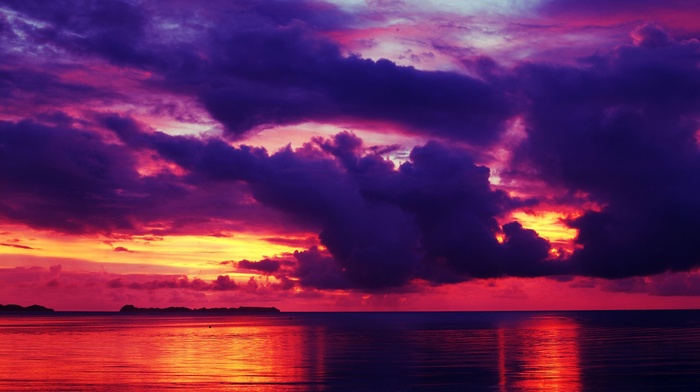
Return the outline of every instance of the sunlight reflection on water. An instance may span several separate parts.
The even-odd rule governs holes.
[[[564,317],[545,316],[528,319],[516,328],[498,328],[499,365],[499,386],[501,392],[517,389],[524,391],[560,391],[577,392],[581,391],[580,376],[580,367],[578,343],[578,325],[574,320]]]

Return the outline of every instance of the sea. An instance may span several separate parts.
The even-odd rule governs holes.
[[[0,391],[427,391],[638,391],[700,391],[700,310],[657,310],[647,311],[474,312],[278,313],[274,314],[221,316],[168,314],[150,315],[128,315],[116,313],[70,313],[0,314]]]

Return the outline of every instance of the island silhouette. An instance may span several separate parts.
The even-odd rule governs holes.
[[[204,308],[206,307],[192,309],[185,307],[149,308],[140,308],[129,304],[122,307],[119,312],[122,313],[177,313],[200,314],[245,314],[268,313],[278,313],[281,311],[274,307],[252,307],[242,306],[235,308],[218,307],[214,308]]]
[[[0,305],[0,312],[53,312],[54,309],[44,307],[36,304],[26,307],[14,304],[9,304],[7,305]]]

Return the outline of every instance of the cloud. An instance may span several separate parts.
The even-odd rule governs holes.
[[[488,168],[476,165],[465,151],[433,142],[414,148],[408,161],[395,170],[392,162],[363,147],[363,141],[350,133],[340,133],[331,140],[320,139],[295,151],[287,147],[269,156],[266,151],[245,146],[233,147],[215,138],[203,140],[142,131],[125,119],[119,119],[109,125],[123,141],[137,148],[152,150],[180,165],[201,185],[205,181],[242,181],[248,183],[253,196],[258,202],[320,229],[319,238],[348,280],[355,286],[366,289],[378,289],[403,286],[412,279],[421,278],[438,282],[455,281],[478,277],[551,275],[562,271],[561,265],[547,261],[549,244],[533,231],[514,223],[505,227],[506,241],[500,244],[495,235],[502,231],[495,218],[514,208],[534,204],[536,200],[519,200],[490,187]],[[298,254],[311,264],[317,264],[319,257],[311,251]],[[316,286],[326,286],[325,279],[303,273]],[[329,273],[331,285],[340,285],[339,280]]]
[[[631,36],[633,39],[635,45],[647,48],[656,48],[673,45],[673,40],[670,36],[664,29],[657,25],[652,23],[648,23],[637,27],[632,31]]]
[[[238,289],[238,285],[227,275],[219,275],[216,280],[212,281],[211,286],[210,286],[212,290],[226,291],[230,290],[234,290]]]
[[[216,69],[226,69],[226,73],[205,71],[212,87],[198,91],[200,100],[215,119],[223,123],[232,135],[239,135],[257,127],[298,123],[310,121],[324,122],[353,118],[395,122],[416,133],[446,136],[483,144],[494,141],[503,128],[503,121],[511,112],[510,104],[502,92],[476,79],[452,73],[420,71],[410,67],[399,66],[389,60],[381,59],[376,61],[352,56],[343,58],[339,48],[330,42],[309,35],[304,29],[295,26],[258,31],[232,32],[230,37],[222,42],[221,56],[212,60]]]
[[[63,269],[62,265],[58,264],[57,265],[53,265],[49,267],[49,272],[51,276],[56,278],[60,277],[60,275]]]
[[[208,283],[199,278],[190,279],[186,276],[174,277],[163,279],[144,281],[135,281],[127,282],[121,277],[114,278],[106,282],[106,287],[114,289],[120,289],[124,288],[134,290],[149,290],[172,289],[187,289],[199,291],[220,291],[237,290],[238,286],[234,280],[227,275],[219,275],[216,279]]]
[[[273,273],[280,269],[280,262],[278,261],[268,259],[264,259],[256,262],[255,261],[243,260],[239,261],[236,265],[237,265],[238,269],[251,270],[262,272],[268,274]]]
[[[22,249],[33,250],[37,249],[29,246],[18,244],[0,243],[0,246],[12,247]]]
[[[285,245],[293,247],[304,248],[317,244],[318,241],[316,237],[311,236],[304,238],[297,238],[275,237],[269,237],[263,238],[265,241],[274,244],[278,244]]]
[[[228,303],[253,304],[262,303],[273,304],[280,298],[306,295],[304,291],[298,293],[289,290],[295,286],[293,282],[285,278],[275,279],[255,279],[257,288],[253,289],[247,281],[237,282],[229,275],[221,275],[211,280],[189,277],[185,275],[117,273],[107,272],[96,263],[84,262],[70,266],[56,264],[45,267],[32,267],[0,268],[0,291],[5,298],[21,298],[23,303],[40,303],[61,310],[104,309],[117,310],[126,303],[132,302],[160,304],[168,303],[170,298],[179,297],[199,303],[208,303],[212,306],[223,306]],[[64,258],[62,262],[74,262]],[[47,258],[46,262],[55,262]]]
[[[184,8],[119,1],[77,3],[5,1],[0,31],[9,65],[0,68],[0,98],[14,107],[27,106],[0,123],[0,181],[4,185],[0,219],[38,229],[81,235],[124,233],[157,236],[178,233],[227,235],[236,231],[277,228],[264,236],[278,242],[289,232],[317,233],[318,239],[291,243],[305,245],[284,263],[276,258],[238,262],[238,267],[270,274],[316,289],[399,290],[417,280],[438,285],[480,278],[578,275],[616,279],[692,270],[700,264],[700,204],[698,125],[700,97],[700,45],[696,39],[677,39],[658,22],[625,27],[632,42],[561,66],[553,62],[518,62],[510,69],[483,55],[475,64],[481,78],[455,72],[416,69],[385,59],[364,59],[331,40],[331,32],[351,28],[357,17],[335,6],[319,2],[209,2]],[[224,135],[173,136],[138,121],[116,105],[93,112],[68,107],[71,100],[139,102],[140,96],[122,96],[68,76],[77,70],[105,64],[136,76],[125,77],[146,92],[176,94],[198,102],[224,129]],[[230,143],[267,127],[308,122],[378,122],[431,140],[414,147],[400,166],[381,155],[397,146],[370,146],[350,131],[329,138],[317,137],[296,150],[290,146],[271,153],[264,148]],[[565,221],[578,232],[573,256],[550,256],[550,244],[535,231],[504,219],[514,210],[536,206],[550,189],[563,190],[559,199],[596,205]],[[488,182],[492,172],[474,154],[499,154],[506,126],[521,123],[525,138],[512,152],[509,167],[497,173],[517,191],[510,194]],[[234,290],[238,285],[225,275],[212,282],[175,278],[128,281],[110,280],[108,287],[147,290],[176,287],[197,290]],[[589,13],[598,2],[547,1],[539,11],[564,14],[567,5]],[[536,192],[518,184],[542,181],[542,193],[515,197]],[[625,13],[621,2],[613,1],[607,15]],[[655,8],[652,2],[643,1],[640,8]]]
[[[425,71],[399,65],[387,59],[364,59],[354,54],[346,55],[338,44],[319,33],[319,28],[345,29],[353,19],[335,6],[315,1],[293,3],[293,7],[284,2],[208,3],[203,7],[188,3],[188,12],[166,11],[121,1],[91,2],[84,6],[69,2],[57,2],[40,7],[10,0],[7,5],[30,18],[40,20],[45,27],[25,27],[28,40],[81,56],[87,55],[105,59],[117,66],[127,66],[155,73],[149,86],[172,92],[187,91],[198,99],[214,119],[224,125],[230,137],[239,138],[253,130],[265,127],[314,121],[319,122],[354,119],[397,123],[410,132],[464,140],[479,144],[495,142],[514,108],[504,91],[472,77],[451,72]],[[163,23],[181,27],[182,33],[162,32]],[[201,19],[206,15],[220,22],[216,29],[211,28],[211,20]],[[225,21],[219,20],[221,14],[231,15]],[[26,50],[29,45],[20,43]]]
[[[348,289],[352,287],[351,283],[344,274],[341,268],[335,260],[330,255],[321,253],[318,248],[314,246],[305,251],[295,251],[294,257],[298,263],[293,275],[299,279],[300,284],[304,287],[309,287],[321,290],[328,289],[334,290],[343,289]]]
[[[574,67],[525,64],[517,70],[517,82],[529,102],[524,116],[527,138],[516,151],[511,167],[525,168],[550,184],[587,195],[588,199],[602,206],[568,222],[569,226],[578,230],[576,242],[579,246],[570,260],[575,273],[590,276],[617,278],[655,274],[667,271],[686,271],[700,264],[700,247],[695,239],[700,225],[700,184],[697,180],[700,158],[696,137],[700,103],[700,70],[696,67],[700,56],[700,44],[697,40],[674,42],[656,25],[644,25],[634,31],[640,38],[637,46],[625,45],[609,56],[597,56],[587,59],[589,66]]]
[[[30,24],[24,26],[24,33],[35,40],[51,43],[62,49],[76,52],[80,54],[93,54],[103,56],[118,65],[133,64],[146,66],[159,63],[158,59],[142,47],[142,41],[145,36],[148,19],[144,9],[123,1],[92,1],[82,4],[59,0],[42,4],[30,4],[20,1],[8,0],[4,5],[42,22],[40,25]]]
[[[130,209],[127,204],[115,205],[104,201],[123,198],[119,196],[119,192],[133,187],[137,182],[138,174],[135,170],[131,154],[118,146],[108,146],[92,133],[57,127],[50,127],[27,121],[18,123],[0,122],[0,147],[4,153],[0,178],[7,188],[0,206],[0,214],[8,219],[23,222],[33,227],[55,229],[66,232],[86,232],[100,225],[104,230],[129,229],[132,225],[128,218]]]
[[[186,231],[238,229],[239,221],[246,220],[252,229],[256,225],[272,225],[279,218],[268,210],[262,210],[247,201],[248,188],[238,183],[207,182],[197,184],[194,178],[191,183],[167,170],[156,171],[150,175],[142,175],[139,152],[108,140],[97,127],[81,128],[62,125],[48,125],[26,120],[18,122],[0,122],[0,149],[3,153],[1,157],[0,180],[7,188],[0,203],[0,216],[11,222],[20,222],[34,228],[56,230],[65,233],[133,233],[151,236]],[[217,221],[217,228],[208,227],[208,221]],[[163,154],[177,154],[176,148]],[[150,226],[149,232],[141,230],[144,225]]]
[[[595,282],[604,290],[612,292],[635,293],[645,293],[656,296],[700,296],[700,275],[696,271],[688,273],[666,273],[644,277],[635,277]]]
[[[629,4],[624,0],[552,0],[541,3],[541,8],[552,11],[559,11],[580,12],[590,14],[596,13],[600,14],[601,9],[607,4],[605,15],[612,15],[616,14],[625,15],[635,14],[635,11],[642,10],[645,12],[651,12],[661,10],[682,10],[684,9],[693,10],[698,8],[696,3],[688,0],[670,0],[662,3],[652,0],[641,0],[637,2],[638,7],[635,9],[630,9]]]
[[[18,60],[18,64],[8,64],[0,67],[0,95],[4,103],[2,111],[8,114],[38,115],[37,117],[49,122],[71,122],[75,119],[55,111],[55,108],[71,103],[82,102],[93,100],[109,101],[119,98],[119,94],[111,92],[86,84],[62,80],[59,76],[52,73],[48,70],[41,70],[24,67]],[[32,107],[27,107],[30,102]],[[40,113],[43,109],[46,113]]]

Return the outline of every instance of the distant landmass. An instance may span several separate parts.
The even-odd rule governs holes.
[[[0,305],[0,312],[16,312],[20,311],[27,312],[52,312],[55,310],[53,309],[38,305],[33,305],[26,307],[14,304],[9,304],[7,305]]]
[[[150,308],[140,308],[133,305],[125,305],[120,309],[119,313],[184,313],[207,314],[241,314],[264,313],[278,313],[281,311],[274,307],[247,307],[243,306],[236,308],[227,308],[223,307],[213,308],[200,308],[192,309],[185,307]]]

